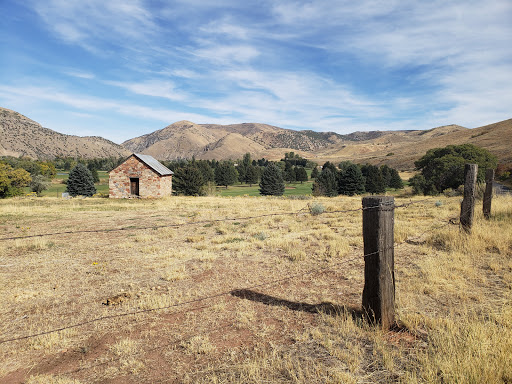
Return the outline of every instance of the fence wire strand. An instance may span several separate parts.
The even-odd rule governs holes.
[[[368,257],[379,253],[381,251],[376,251],[361,256],[357,255],[328,266],[315,269],[286,276],[282,278],[261,283],[241,288],[233,288],[228,290],[166,306],[144,309],[117,314],[99,317],[81,322],[37,333],[17,337],[13,337],[0,340],[0,345],[5,343],[29,339],[62,331],[83,326],[105,320],[124,317],[170,309],[205,301],[229,295],[234,291],[239,290],[251,290],[263,287],[271,287],[281,283],[295,278],[322,273],[347,263]],[[368,207],[363,207],[355,209],[335,211],[329,211],[329,213],[343,213],[354,212],[377,208],[392,205],[396,208],[409,208],[410,206],[433,200],[429,198],[423,200],[396,205],[392,202]],[[190,223],[187,225],[196,225],[202,223],[207,223],[223,221],[241,220],[281,215],[295,215],[309,207],[307,206],[298,211],[285,213],[277,213],[245,217],[209,220]],[[437,228],[431,228],[418,236],[418,238],[430,231],[441,228],[452,223],[450,218],[448,222]],[[394,244],[387,249],[394,249],[412,240],[408,238],[402,242]],[[34,235],[28,237],[45,236],[63,234],[61,233]],[[82,233],[85,231],[69,231],[65,233]],[[168,224],[160,227],[170,227]]]

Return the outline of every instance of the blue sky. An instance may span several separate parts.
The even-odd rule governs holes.
[[[248,122],[265,123],[285,128],[348,133],[359,130],[425,129],[453,123],[472,128],[512,118],[512,2],[508,0],[468,1],[347,1],[329,0],[305,1],[273,0],[269,1],[209,0],[146,1],[142,0],[0,0],[0,106],[15,110],[54,130],[68,134],[102,136],[118,143],[162,128],[178,120],[225,124]]]

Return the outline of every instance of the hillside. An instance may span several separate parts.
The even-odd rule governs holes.
[[[125,142],[122,145],[134,152],[142,152],[164,160],[195,157],[199,159],[218,159],[239,158],[248,151],[255,157],[264,157],[270,159],[280,159],[286,151],[294,151],[305,157],[317,162],[350,160],[361,163],[386,164],[402,170],[410,170],[414,168],[414,162],[429,149],[454,144],[471,143],[485,148],[497,155],[501,162],[512,163],[512,123],[512,119],[483,127],[471,129],[454,124],[423,130],[385,131],[355,132],[347,135],[341,135],[329,132],[295,131],[264,124],[249,123],[228,125],[196,124],[187,121],[174,123],[163,129]]]
[[[122,146],[134,152],[149,154],[159,159],[168,160],[195,157],[201,159],[219,159],[236,158],[248,152],[252,153],[256,157],[264,157],[274,153],[274,149],[280,148],[278,157],[286,150],[295,150],[308,153],[325,148],[342,141],[342,136],[334,133],[327,133],[308,131],[296,131],[263,124],[250,123],[227,125],[205,124],[197,124],[187,121],[181,121],[172,124],[160,130],[123,142]]]
[[[47,128],[42,127],[40,124],[14,111],[0,107],[0,156],[28,156],[33,158],[46,159],[50,159],[59,156],[74,156],[87,158],[116,156],[116,157],[129,155],[129,151],[119,145],[100,137],[82,137],[62,134]]]
[[[377,138],[369,140],[364,140],[339,147],[334,147],[315,153],[315,158],[317,162],[348,160],[379,165],[384,164],[403,170],[409,170],[414,168],[414,162],[431,148],[470,143],[480,147],[485,148],[498,157],[500,163],[512,164],[512,119],[476,128],[470,129],[454,125],[443,126],[424,131],[403,131],[385,132]]]
[[[209,124],[198,124],[188,121],[180,121],[148,134],[128,140],[119,145],[99,137],[82,137],[60,134],[14,111],[0,108],[0,156],[5,155],[19,156],[24,155],[36,158],[52,158],[56,156],[104,157],[113,156],[125,156],[131,153],[142,153],[151,155],[160,160],[170,160],[195,157],[199,159],[238,159],[248,152],[255,158],[280,159],[285,152],[293,151],[320,164],[326,161],[339,162],[347,159],[359,163],[386,164],[401,170],[413,170],[415,161],[429,149],[454,144],[471,143],[489,150],[499,158],[500,163],[512,164],[512,119],[472,129],[453,124],[424,130],[382,131],[356,132],[345,135],[330,132],[296,131],[265,124],[249,123],[227,125]]]

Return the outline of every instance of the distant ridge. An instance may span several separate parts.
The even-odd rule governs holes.
[[[62,134],[47,128],[43,127],[38,123],[17,112],[4,108],[0,108],[0,156],[26,156],[41,159],[50,159],[60,156],[82,157],[86,158],[103,157],[116,157],[129,155],[129,151],[121,146],[101,137],[95,136],[82,137]]]
[[[387,164],[401,170],[413,170],[415,161],[429,149],[454,144],[471,143],[487,149],[496,155],[501,163],[512,164],[512,119],[472,129],[453,124],[425,130],[379,131],[355,132],[345,135],[329,132],[318,132],[310,130],[295,131],[261,123],[248,123],[224,125],[214,124],[198,124],[185,120],[176,122],[156,131],[126,141],[120,145],[99,137],[82,137],[59,134],[16,112],[0,107],[0,155],[25,156],[44,159],[60,156],[99,157],[126,156],[132,153],[148,154],[160,160],[171,160],[188,158],[207,159],[238,159],[248,152],[255,158],[264,157],[271,160],[279,160],[287,152],[293,151],[320,164],[326,161],[339,162],[349,160],[359,163]]]

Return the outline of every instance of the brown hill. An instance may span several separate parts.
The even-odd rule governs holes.
[[[46,128],[18,113],[0,107],[0,155],[25,155],[37,158],[51,158],[57,156],[103,157],[112,156],[124,156],[134,152],[149,154],[160,160],[169,160],[195,157],[199,159],[237,159],[249,151],[255,159],[263,157],[273,160],[282,158],[285,152],[293,151],[320,164],[326,161],[338,162],[348,160],[360,163],[387,164],[401,170],[412,170],[416,160],[426,153],[428,149],[454,144],[471,143],[489,150],[497,156],[501,163],[512,164],[512,119],[473,129],[469,129],[454,124],[426,130],[354,132],[345,136],[330,132],[296,131],[264,124],[250,123],[228,125],[206,124],[196,124],[189,121],[180,121],[154,132],[124,142],[121,146],[99,137],[80,137],[61,134]]]
[[[317,162],[348,160],[364,163],[369,163],[378,165],[387,164],[398,169],[409,170],[414,169],[414,162],[426,153],[428,149],[453,145],[469,143],[488,149],[492,153],[496,155],[501,163],[512,164],[512,118],[501,122],[477,128],[470,129],[454,125],[443,126],[424,131],[403,131],[385,132],[377,138],[369,140],[363,140],[353,144],[329,148],[327,150],[316,152],[315,157]]]
[[[249,123],[229,125],[203,124],[197,124],[187,121],[179,121],[160,130],[126,141],[121,145],[132,151],[151,155],[162,160],[170,160],[180,158],[189,158],[193,156],[199,159],[236,159],[249,152],[255,157],[275,156],[275,149],[281,149],[278,156],[282,156],[285,151],[296,150],[308,153],[325,148],[342,141],[342,136],[334,133],[322,133],[310,131],[294,131],[264,124]]]
[[[42,127],[40,124],[14,111],[0,107],[0,156],[25,156],[42,159],[49,159],[59,156],[74,156],[87,158],[102,157],[108,157],[112,156],[116,157],[129,155],[129,151],[119,145],[100,137],[82,137],[62,134],[47,128]]]

